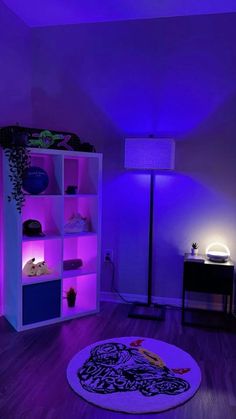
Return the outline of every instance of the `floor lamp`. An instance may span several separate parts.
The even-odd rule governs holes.
[[[147,171],[150,173],[150,194],[149,217],[149,238],[148,261],[148,272],[147,295],[147,303],[134,303],[129,313],[129,317],[148,319],[153,319],[164,320],[165,314],[164,307],[157,304],[152,304],[152,292],[153,280],[152,276],[153,258],[153,217],[154,203],[155,171],[165,170],[174,170],[175,150],[175,143],[173,139],[166,138],[162,139],[156,138],[127,138],[125,141],[125,168],[128,169]]]

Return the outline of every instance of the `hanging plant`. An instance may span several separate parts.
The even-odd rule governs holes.
[[[3,149],[5,154],[8,159],[9,165],[9,178],[12,184],[12,190],[8,197],[9,202],[15,200],[17,209],[20,214],[23,206],[25,202],[25,195],[22,189],[23,174],[26,169],[30,167],[30,152],[26,145],[27,142],[24,134],[20,132],[21,133],[16,133],[13,128],[7,131],[2,128],[0,138],[0,144]]]

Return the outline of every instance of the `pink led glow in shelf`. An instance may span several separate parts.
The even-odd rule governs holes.
[[[61,234],[62,224],[62,215],[60,210],[63,197],[51,197],[37,196],[37,198],[34,196],[26,196],[25,206],[23,208],[22,215],[23,223],[25,220],[32,219],[37,220],[41,223],[43,232],[49,235],[54,236]]]
[[[96,159],[90,158],[86,158],[80,157],[82,158],[65,158],[64,163],[64,193],[68,186],[72,185],[77,186],[77,193],[86,194],[92,194],[97,193],[97,187],[98,163]]]
[[[83,237],[96,236],[96,233],[94,232],[83,232],[81,233],[68,233],[64,234],[64,238],[66,239],[71,238],[76,238]]]
[[[76,258],[82,259],[83,263],[83,268],[92,271],[96,270],[97,256],[97,236],[96,235],[87,237],[86,236],[74,238],[68,238],[64,241],[63,260],[73,259]]]
[[[46,241],[40,240],[36,241],[24,242],[22,244],[22,268],[27,261],[35,257],[35,264],[41,261],[45,261],[50,269],[53,271],[54,275],[56,273],[60,274],[62,267],[61,258],[62,260],[62,244],[61,240],[48,240]]]
[[[98,300],[98,292],[100,257],[100,227],[101,183],[102,155],[94,153],[80,153],[60,150],[30,149],[31,161],[31,166],[37,166],[46,171],[49,178],[49,185],[45,191],[36,195],[25,193],[25,204],[22,209],[22,214],[17,214],[13,205],[4,200],[4,221],[10,234],[5,234],[6,260],[4,290],[4,314],[15,329],[19,331],[97,312],[99,307]],[[22,224],[27,220],[36,220],[41,224],[43,235],[30,237],[22,233]],[[35,264],[45,261],[49,270],[46,274],[29,276],[25,274],[31,271],[22,272],[27,261],[31,261]],[[69,308],[64,294],[72,287],[76,289],[77,296],[75,308]],[[79,228],[68,228],[67,231],[72,231],[76,234],[65,234],[65,225],[74,212],[78,215],[74,222]],[[4,180],[6,195],[12,190],[7,173],[8,161],[4,159]],[[74,195],[65,194],[66,186],[78,186],[78,193]],[[63,271],[64,267],[79,266],[79,262],[70,259],[82,259],[82,266],[77,269]],[[88,229],[85,222],[78,214],[88,219]],[[67,191],[73,191],[72,187]]]
[[[87,219],[90,232],[97,232],[97,200],[96,195],[89,195],[87,196],[82,196],[78,198],[74,197],[69,197],[69,196],[65,199],[64,210],[64,225],[75,215],[80,214],[82,217]]]
[[[28,245],[23,244],[22,251],[22,268],[29,259],[35,258],[35,263],[46,260],[44,258],[44,242],[40,241],[33,241],[35,242],[30,242],[26,244]]]
[[[37,166],[45,170],[47,173],[49,177],[49,184],[47,188],[43,193],[44,194],[61,194],[62,192],[61,188],[62,172],[62,160],[60,156],[58,155],[39,155],[31,153],[31,166]]]
[[[96,275],[88,275],[80,277],[67,278],[63,280],[63,286],[62,288],[63,292],[62,315],[64,317],[68,317],[76,315],[80,313],[96,310],[97,300],[97,292]],[[76,299],[75,307],[68,307],[66,296],[66,291],[68,291],[71,287],[74,288],[77,294]]]
[[[54,234],[45,230],[43,231],[45,235],[46,236],[38,237],[23,236],[22,239],[25,242],[33,241],[37,241],[41,240],[41,241],[45,240],[49,240],[56,239],[60,237],[62,237],[58,235],[60,234]]]
[[[76,269],[78,270],[65,270],[63,273],[63,278],[66,278],[80,276],[96,273],[96,266],[94,263],[94,267],[91,263],[91,266],[86,268],[81,268],[83,267]]]

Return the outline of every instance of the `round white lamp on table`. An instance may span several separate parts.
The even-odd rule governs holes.
[[[213,262],[219,262],[224,263],[228,261],[230,257],[230,253],[229,249],[225,244],[218,242],[214,242],[210,244],[209,244],[206,249],[206,255],[209,260]]]

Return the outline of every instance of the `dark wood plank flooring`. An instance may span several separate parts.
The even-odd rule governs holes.
[[[236,419],[236,333],[215,329],[207,329],[185,326],[181,326],[181,312],[177,310],[167,310],[165,322],[158,322],[151,320],[128,319],[127,315],[129,306],[121,304],[103,303],[99,315],[92,316],[25,332],[17,333],[12,329],[4,318],[0,318],[0,419],[102,419],[130,417],[130,415],[104,410],[87,403],[72,391],[66,380],[66,368],[73,355],[84,347],[99,340],[116,337],[127,336],[145,336],[162,340],[174,344],[187,351],[197,360],[202,371],[202,381],[200,389],[192,399],[183,405],[165,413],[145,415],[131,415],[140,418],[157,416],[162,419]]]

